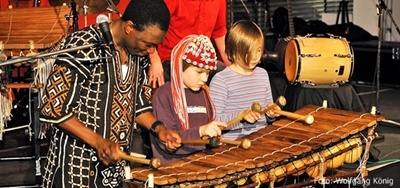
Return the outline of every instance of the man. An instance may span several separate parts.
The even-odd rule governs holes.
[[[191,34],[201,34],[211,38],[216,47],[218,55],[225,66],[229,66],[230,62],[225,53],[225,36],[227,31],[226,18],[226,0],[206,0],[208,1],[198,0],[191,1],[183,0],[165,0],[171,15],[171,22],[165,39],[158,47],[157,51],[150,55],[151,65],[149,68],[149,82],[153,88],[163,85],[165,81],[169,81],[170,69],[170,61],[172,49],[185,37]]]
[[[162,42],[168,29],[170,16],[167,8],[163,0],[132,0],[128,5],[122,17],[110,23],[110,31],[115,47],[115,56],[111,55],[113,50],[110,46],[88,48],[69,53],[60,54],[57,58],[41,101],[41,122],[54,124],[53,132],[43,175],[43,187],[119,187],[124,177],[124,166],[128,165],[126,161],[120,159],[120,154],[129,152],[130,133],[135,121],[148,129],[164,143],[168,149],[173,150],[180,146],[180,137],[177,132],[165,129],[162,123],[154,117],[149,99],[151,92],[151,87],[147,85],[147,75],[145,70],[149,63],[148,55],[154,52],[157,45]],[[97,43],[104,38],[98,25],[92,25],[66,37],[60,45],[61,49]]]

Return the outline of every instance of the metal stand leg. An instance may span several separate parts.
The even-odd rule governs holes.
[[[37,185],[41,185],[42,181],[41,167],[40,156],[41,147],[39,137],[38,139],[41,129],[40,130],[39,111],[39,106],[38,93],[36,90],[36,92],[31,95],[33,95],[32,99],[33,103],[33,119],[34,133],[33,138],[34,136],[33,142],[34,148],[35,168],[35,175],[36,183]]]
[[[10,128],[3,132],[10,131],[21,129],[26,129],[25,133],[29,136],[29,140],[30,144],[26,146],[23,146],[4,150],[0,150],[1,153],[11,151],[23,149],[29,149],[32,151],[33,155],[22,157],[6,157],[0,158],[0,161],[7,161],[24,160],[35,161],[35,177],[34,187],[40,187],[42,183],[41,164],[41,145],[39,136],[41,131],[39,117],[39,97],[37,88],[29,88],[28,97],[28,105],[27,109],[29,114],[29,123],[26,125]],[[23,187],[26,187],[25,184]],[[21,187],[23,186],[16,186]]]
[[[338,24],[338,20],[339,22],[340,13],[342,16],[341,15],[341,20],[342,22],[340,23],[344,24],[349,23],[348,6],[349,1],[343,0],[340,3],[339,8],[337,13],[336,24],[337,26]]]

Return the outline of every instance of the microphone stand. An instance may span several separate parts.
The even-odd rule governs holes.
[[[69,21],[70,18],[72,18],[72,27],[71,25],[68,30],[71,33],[78,30],[79,29],[78,24],[78,16],[77,16],[78,14],[76,8],[76,2],[73,0],[71,0],[71,2],[69,6],[70,6],[71,10],[72,13],[69,13],[73,15],[65,15],[66,19]],[[72,28],[72,29],[71,31],[71,26]]]
[[[378,26],[378,41],[376,67],[376,102],[377,114],[381,114],[379,112],[379,108],[380,80],[380,72],[381,56],[380,58],[381,52],[381,45],[383,38],[383,27],[385,23],[384,17],[382,11],[385,10],[385,11],[389,16],[390,17],[392,22],[396,28],[397,31],[400,35],[400,30],[393,18],[390,11],[386,9],[388,8],[383,0],[379,0],[379,4],[376,5],[377,9],[377,14],[379,15]]]
[[[380,59],[381,49],[381,44],[383,36],[382,37],[383,33],[384,18],[382,13],[382,9],[386,8],[386,6],[382,1],[379,2],[381,3],[376,5],[377,9],[378,19],[378,43],[377,50],[376,69],[376,93],[375,102],[376,110],[376,114],[380,114],[379,109],[379,103],[380,85],[380,63],[381,57]]]
[[[43,53],[31,56],[22,56],[17,58],[13,58],[2,62],[0,62],[0,67],[3,66],[9,65],[21,62],[28,61],[39,58],[43,58],[52,56],[60,54],[65,53],[76,51],[93,47],[98,47],[107,44],[99,43],[95,43],[91,44],[88,44],[86,45],[69,48],[55,51],[46,53]]]

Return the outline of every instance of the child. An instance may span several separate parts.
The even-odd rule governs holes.
[[[221,131],[218,126],[226,127],[226,123],[214,121],[215,113],[215,108],[211,100],[205,84],[211,71],[216,69],[216,55],[215,50],[209,38],[203,35],[189,35],[183,39],[173,48],[171,59],[171,81],[159,87],[153,97],[152,103],[155,116],[169,129],[177,130],[180,134],[183,140],[188,139],[201,139],[202,136],[208,136],[212,137],[221,135]],[[196,145],[184,144],[176,150],[171,152],[166,149],[164,144],[152,135],[150,137],[153,152],[153,156],[159,158],[163,165],[193,153],[206,149],[205,145]]]
[[[210,83],[210,95],[216,107],[216,120],[226,122],[236,117],[250,107],[255,102],[261,103],[262,108],[271,105],[273,101],[268,74],[266,70],[256,66],[260,61],[264,51],[264,38],[262,30],[254,23],[250,21],[238,21],[229,30],[225,41],[226,45],[226,51],[228,58],[232,63],[230,66],[219,72],[214,76]],[[224,138],[229,139],[236,139],[249,134],[257,130],[266,126],[268,122],[273,121],[277,115],[270,111],[265,116],[257,112],[252,112],[244,117],[242,121],[235,123],[227,128],[229,131],[223,134]],[[280,109],[278,106],[276,109]]]

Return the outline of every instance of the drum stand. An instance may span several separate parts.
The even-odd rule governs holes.
[[[339,22],[340,13],[341,14],[342,14],[341,18],[342,24],[344,24],[349,23],[348,6],[349,1],[343,0],[340,2],[339,8],[337,13],[336,24],[337,26]]]

